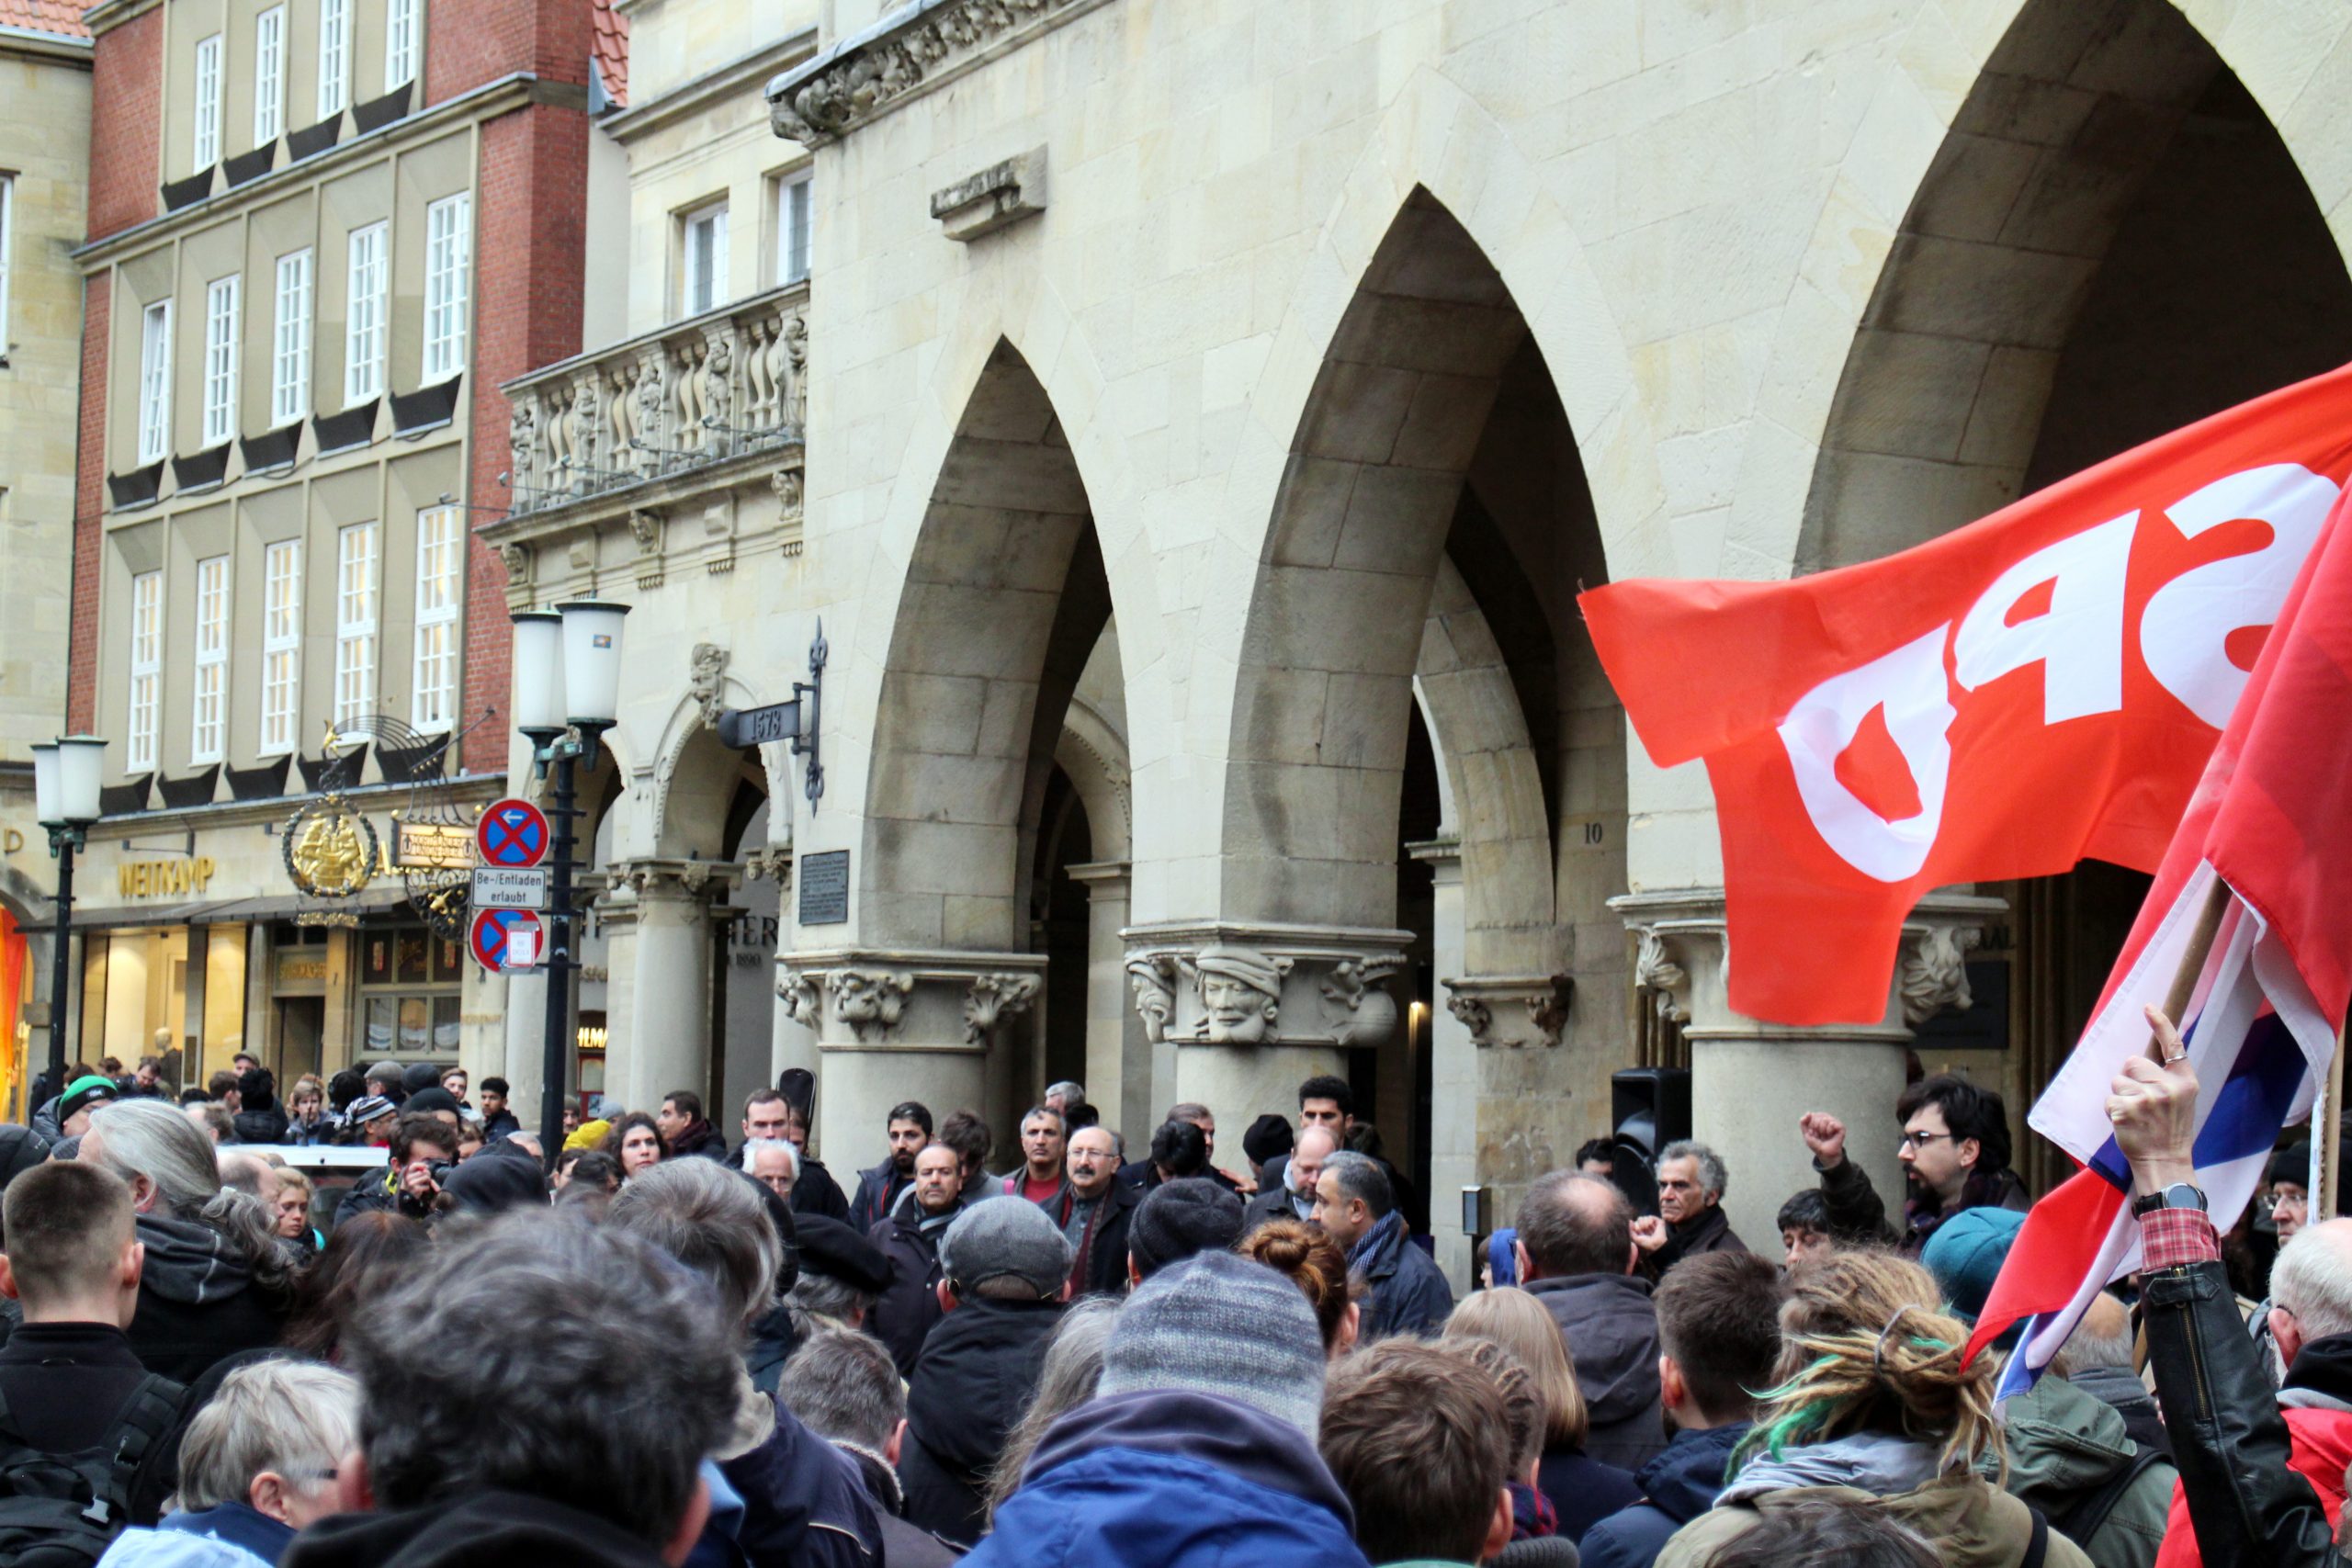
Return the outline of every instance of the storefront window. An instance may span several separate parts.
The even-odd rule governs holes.
[[[363,1055],[369,1060],[390,1058],[404,1061],[457,1057],[459,1042],[463,952],[458,943],[436,937],[423,924],[364,928],[360,943],[360,1021]]]

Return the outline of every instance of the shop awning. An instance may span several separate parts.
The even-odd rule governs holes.
[[[289,919],[304,912],[336,910],[360,915],[384,912],[406,904],[406,887],[396,885],[370,887],[348,898],[334,900],[307,899],[296,894],[161,906],[76,910],[75,925],[82,930],[98,930],[169,925],[245,923]]]

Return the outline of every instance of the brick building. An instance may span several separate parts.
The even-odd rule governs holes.
[[[90,9],[95,97],[86,241],[74,254],[85,277],[69,726],[108,739],[107,817],[92,832],[76,919],[80,1056],[178,1050],[191,1079],[249,1046],[285,1078],[387,1055],[456,1059],[468,1018],[496,1017],[452,931],[431,929],[396,858],[396,816],[462,818],[502,787],[508,666],[504,568],[472,528],[483,510],[504,511],[506,378],[578,348],[592,310],[586,223],[595,121],[626,90],[598,0],[109,0]]]

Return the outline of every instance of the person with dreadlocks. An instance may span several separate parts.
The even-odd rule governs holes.
[[[1994,1362],[1989,1357],[1963,1364],[1966,1328],[1940,1310],[1934,1279],[1917,1264],[1883,1253],[1839,1253],[1798,1273],[1781,1319],[1785,1337],[1774,1387],[1764,1392],[1754,1427],[1732,1456],[1727,1485],[1712,1508],[1679,1529],[1657,1559],[1657,1568],[1713,1568],[1744,1535],[1781,1513],[1824,1498],[1866,1506],[1924,1537],[1948,1568],[2090,1568],[2090,1559],[2028,1505],[2000,1489],[2007,1461],[1993,1408]]]

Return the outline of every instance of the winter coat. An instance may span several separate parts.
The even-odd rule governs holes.
[[[2352,1334],[2316,1338],[2301,1346],[2276,1394],[2290,1440],[2287,1466],[2310,1481],[2328,1518],[2336,1519],[2345,1508],[2347,1463],[2352,1465]],[[2226,1558],[2209,1559],[2202,1554],[2190,1518],[2184,1482],[2171,1495],[2164,1543],[2155,1559],[2157,1568],[2221,1568]],[[2182,1468],[2184,1478],[2190,1468],[2184,1454]],[[2176,1432],[2177,1452],[2181,1439]]]
[[[1277,1176],[1261,1184],[1260,1190],[1245,1201],[1242,1235],[1246,1235],[1269,1221],[1279,1218],[1305,1221],[1309,1215],[1299,1207],[1299,1195],[1292,1193]],[[1306,1204],[1311,1211],[1311,1198],[1307,1198]]]
[[[235,1352],[275,1346],[283,1329],[290,1303],[282,1286],[263,1284],[244,1254],[220,1234],[203,1223],[144,1213],[136,1217],[136,1231],[146,1250],[136,1314],[129,1331],[130,1345],[147,1369],[184,1383],[193,1383],[216,1363]]]
[[[1657,1320],[1647,1281],[1632,1276],[1580,1275],[1538,1280],[1524,1287],[1541,1301],[1559,1326],[1588,1406],[1589,1427],[1584,1450],[1592,1459],[1629,1471],[1636,1470],[1667,1448],[1661,1407]]]
[[[1720,1205],[1707,1207],[1695,1220],[1668,1226],[1667,1241],[1657,1251],[1643,1255],[1640,1265],[1645,1277],[1657,1281],[1682,1258],[1711,1252],[1747,1252],[1751,1251],[1732,1230]]]
[[[726,1138],[707,1120],[696,1117],[679,1135],[670,1141],[670,1157],[705,1157],[726,1163],[729,1152]]]
[[[1710,1510],[1679,1530],[1657,1559],[1657,1568],[1699,1568],[1775,1510],[1809,1499],[1829,1499],[1875,1506],[1927,1539],[1946,1568],[2019,1568],[2034,1536],[2033,1515],[2025,1504],[1973,1474],[1938,1475],[1936,1444],[1872,1433],[1860,1433],[1822,1444],[1790,1449],[1778,1460],[1753,1455]],[[2089,1558],[2054,1529],[2047,1533],[2044,1568],[2091,1568]]]
[[[490,1491],[392,1512],[338,1515],[320,1520],[300,1534],[280,1562],[281,1568],[515,1568],[519,1564],[548,1564],[569,1568],[665,1568],[662,1555],[653,1545],[608,1520],[555,1502],[521,1494]]]
[[[848,1199],[820,1160],[802,1157],[790,1198],[790,1210],[797,1214],[815,1214],[846,1223],[849,1212]]]
[[[271,1568],[277,1558],[265,1557],[217,1537],[195,1535],[174,1529],[133,1528],[117,1536],[98,1561],[100,1568]]]
[[[1246,1404],[1193,1392],[1145,1392],[1096,1399],[1071,1411],[1049,1429],[1028,1461],[1020,1488],[997,1510],[995,1532],[964,1561],[975,1568],[1216,1568],[1241,1562],[1282,1564],[1282,1568],[1365,1568],[1366,1559],[1352,1540],[1352,1508],[1306,1435]]]
[[[69,1454],[107,1445],[131,1396],[149,1375],[124,1332],[109,1324],[20,1323],[0,1350],[0,1393],[6,1400],[11,1425],[29,1447],[46,1453]],[[176,1484],[179,1433],[176,1427],[142,1460],[127,1499],[131,1523],[153,1524]]]
[[[1579,1542],[1584,1568],[1649,1568],[1670,1538],[1684,1524],[1708,1511],[1724,1484],[1724,1472],[1735,1449],[1751,1428],[1743,1422],[1712,1428],[1677,1431],[1666,1450],[1643,1466],[1634,1478],[1641,1492],[1642,1500],[1600,1521],[1586,1531]]]
[[[274,1097],[256,1094],[244,1099],[243,1108],[232,1116],[237,1141],[249,1144],[280,1145],[286,1142],[288,1119]]]
[[[500,1140],[522,1130],[518,1118],[511,1111],[502,1110],[484,1118],[485,1136],[493,1141]]]
[[[925,1235],[921,1225],[923,1216],[908,1205],[871,1228],[867,1237],[881,1250],[890,1266],[891,1280],[866,1315],[865,1326],[889,1348],[901,1378],[911,1377],[926,1336],[944,1315],[935,1289],[944,1276],[938,1256],[944,1225]]]
[[[944,1568],[963,1557],[963,1551],[903,1517],[903,1493],[898,1475],[878,1453],[839,1441],[835,1445],[863,1484],[879,1522],[887,1568]]]
[[[244,1503],[231,1501],[208,1509],[175,1513],[162,1522],[161,1532],[223,1542],[251,1553],[266,1562],[275,1563],[293,1540],[297,1531]]]
[[[1128,1236],[1133,1215],[1145,1194],[1114,1179],[1097,1202],[1075,1249],[1070,1281],[1070,1298],[1091,1294],[1118,1294],[1125,1290],[1128,1272]]]
[[[2114,1408],[2122,1417],[2127,1431],[2135,1441],[2170,1455],[2171,1446],[2154,1395],[2137,1375],[2125,1368],[2088,1367],[2072,1373],[2067,1380],[2075,1386]]]
[[[311,1146],[335,1144],[340,1128],[336,1121],[331,1114],[322,1111],[316,1119],[309,1122],[288,1118],[278,1140],[288,1146]]]
[[[1454,1306],[1450,1286],[1434,1261],[1406,1235],[1402,1213],[1393,1211],[1375,1223],[1349,1250],[1350,1271],[1363,1279],[1369,1300],[1362,1316],[1360,1338],[1365,1342],[1390,1336],[1435,1334]]]
[[[1905,1201],[1904,1232],[1898,1239],[1871,1179],[1856,1161],[1845,1157],[1837,1168],[1825,1171],[1815,1162],[1833,1235],[1849,1242],[1871,1244],[1896,1241],[1903,1255],[1916,1258],[1935,1229],[1948,1218],[1969,1208],[1996,1206],[2022,1213],[2031,1206],[2021,1179],[2012,1171],[1977,1172],[1966,1179],[1960,1201],[1948,1211],[1914,1198]]]
[[[1048,1340],[1064,1312],[1060,1301],[1002,1301],[974,1297],[963,1300],[928,1335],[908,1388],[908,1427],[899,1465],[909,1520],[957,1544],[969,1545],[981,1538],[989,1474],[1036,1389]]]
[[[2044,1375],[2030,1392],[2010,1397],[2003,1412],[2010,1462],[2006,1489],[2042,1513],[2057,1529],[2066,1527],[2069,1512],[2131,1468],[2139,1452],[2119,1412],[2062,1378]],[[2177,1474],[2171,1463],[2158,1461],[2133,1477],[2098,1526],[2075,1538],[2098,1568],[2151,1568],[2165,1538],[2167,1511]]]
[[[875,1511],[851,1463],[834,1448],[810,1431],[772,1394],[755,1392],[747,1376],[741,1384],[742,1405],[736,1436],[718,1457],[718,1470],[741,1500],[744,1510],[731,1538],[752,1563],[791,1563],[796,1568],[874,1568],[882,1555],[881,1535]]]
[[[381,1211],[398,1213],[409,1218],[422,1220],[432,1213],[431,1201],[418,1201],[400,1187],[401,1170],[396,1167],[389,1167],[379,1175],[366,1172],[355,1179],[336,1206],[333,1228],[338,1228],[348,1220],[361,1213]]]
[[[18,1124],[0,1124],[0,1190],[24,1172],[48,1160],[51,1142],[30,1129]]]
[[[869,1234],[875,1225],[890,1215],[901,1195],[911,1186],[911,1172],[899,1172],[891,1157],[887,1156],[875,1167],[860,1171],[846,1222],[862,1234]]]
[[[1642,1494],[1631,1472],[1594,1460],[1580,1449],[1562,1449],[1545,1450],[1538,1462],[1538,1488],[1551,1506],[1555,1518],[1555,1534],[1579,1542],[1595,1524],[1638,1501]]]

